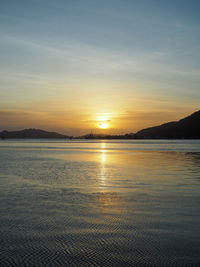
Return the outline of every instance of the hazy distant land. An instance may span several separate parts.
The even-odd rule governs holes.
[[[148,128],[140,130],[136,133],[129,133],[122,135],[93,134],[88,134],[78,137],[74,137],[61,134],[54,132],[50,132],[38,129],[26,129],[19,131],[9,131],[3,130],[5,131],[0,132],[0,139],[10,139],[14,138],[25,139],[68,139],[76,138],[91,139],[200,139],[200,110],[178,121],[169,122],[161,125]]]
[[[13,139],[11,138],[27,139],[25,138],[32,139],[62,139],[69,138],[69,136],[67,136],[54,132],[50,132],[38,129],[23,129],[25,130],[15,131],[7,131],[5,130],[0,133],[0,137],[3,139],[7,139],[8,138]]]

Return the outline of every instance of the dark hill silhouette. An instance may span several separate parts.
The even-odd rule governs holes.
[[[182,119],[178,121],[175,121],[163,124],[159,126],[152,127],[144,129],[139,131],[135,134],[135,138],[139,138],[168,139],[199,139],[200,137],[200,111],[197,111],[189,116]]]
[[[23,129],[25,130],[15,131],[4,131],[0,132],[0,136],[2,139],[13,138],[17,138],[38,139],[42,139],[46,138],[53,139],[63,139],[68,138],[70,137],[54,132],[48,132],[43,130],[37,129]]]

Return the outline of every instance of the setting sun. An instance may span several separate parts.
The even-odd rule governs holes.
[[[102,129],[105,129],[109,127],[109,125],[107,123],[103,122],[99,124],[98,127]]]

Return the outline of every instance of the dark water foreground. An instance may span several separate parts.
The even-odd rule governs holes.
[[[0,146],[0,254],[0,266],[171,266],[200,266],[200,141],[131,141],[82,143],[38,142],[27,142],[1,141]]]

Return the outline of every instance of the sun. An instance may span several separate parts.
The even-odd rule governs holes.
[[[106,113],[104,114],[99,114],[101,115],[97,116],[96,121],[97,122],[96,127],[97,127],[103,130],[104,129],[106,129],[110,127],[110,119],[107,115]]]
[[[102,122],[100,123],[99,123],[98,127],[102,129],[105,129],[109,127],[108,123]]]

